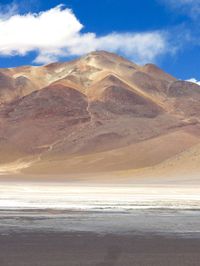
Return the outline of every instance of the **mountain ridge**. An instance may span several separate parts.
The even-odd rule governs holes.
[[[53,165],[55,169],[61,168],[58,172],[63,174],[80,171],[90,172],[95,170],[102,171],[128,170],[138,168],[144,168],[168,160],[198,144],[200,140],[200,109],[199,105],[200,95],[200,86],[189,82],[178,80],[152,64],[141,66],[131,62],[122,57],[115,54],[103,51],[95,51],[71,62],[54,63],[43,66],[25,66],[16,68],[0,69],[0,168],[7,169],[4,165],[20,161],[30,162],[20,165],[27,165],[20,172],[43,174],[51,173]],[[111,162],[109,167],[102,163],[105,156]],[[124,161],[124,165],[119,164],[119,160]],[[124,153],[124,160],[120,159]],[[156,143],[154,148],[151,142]],[[92,157],[96,158],[93,164]],[[178,144],[176,138],[180,138]],[[138,156],[136,151],[138,146]]]

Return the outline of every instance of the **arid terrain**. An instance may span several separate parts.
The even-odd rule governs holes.
[[[153,175],[157,174],[191,173],[200,170],[200,86],[194,83],[178,80],[152,64],[141,66],[135,64],[117,55],[103,51],[97,51],[70,62],[54,63],[43,66],[27,66],[14,68],[0,69],[0,174],[13,173],[21,173],[33,175],[70,174],[117,172],[132,175],[142,173]]]

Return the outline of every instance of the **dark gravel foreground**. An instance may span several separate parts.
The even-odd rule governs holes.
[[[41,232],[32,233],[12,233],[8,235],[4,234],[0,234],[0,265],[3,266],[191,266],[200,266],[200,238],[173,236],[141,235],[135,235],[132,232],[131,235],[101,234],[79,232]]]

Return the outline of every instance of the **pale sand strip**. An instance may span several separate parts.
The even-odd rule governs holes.
[[[28,160],[27,158],[25,159],[22,158],[17,160],[16,161],[5,164],[0,165],[0,175],[15,174],[20,173],[21,170],[24,169],[28,168],[33,164],[38,161],[38,158],[34,159],[33,158]]]

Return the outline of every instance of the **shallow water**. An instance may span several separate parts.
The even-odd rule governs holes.
[[[22,183],[10,184],[2,183],[0,186],[0,234],[9,234],[13,232],[52,231],[72,231],[83,232],[143,234],[146,233],[176,235],[187,237],[200,237],[200,195],[198,187],[186,186],[179,187],[171,186],[162,187],[158,186],[145,187],[145,186],[92,186],[86,185],[82,186],[62,184],[50,184]]]
[[[152,210],[135,210],[123,212],[86,211],[42,210],[17,210],[0,211],[0,234],[9,234],[15,232],[64,232],[87,232],[117,234],[129,234],[140,235],[149,234],[168,235],[190,237],[200,237],[200,211],[188,210],[171,210],[165,209],[161,210],[157,209]]]

